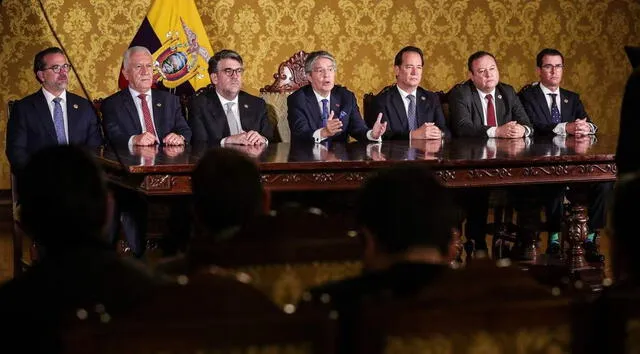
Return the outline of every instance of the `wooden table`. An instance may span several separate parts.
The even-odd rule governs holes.
[[[268,192],[279,191],[342,190],[357,188],[370,173],[378,169],[406,163],[421,163],[430,166],[445,185],[456,188],[502,187],[515,185],[616,181],[616,167],[614,160],[617,138],[609,136],[589,136],[580,138],[570,137],[537,137],[530,139],[463,139],[423,141],[386,141],[382,143],[334,143],[330,144],[294,143],[273,143],[261,148],[234,146],[254,157],[258,162],[265,188]],[[147,147],[134,149],[100,150],[98,158],[114,184],[149,197],[190,195],[191,191],[190,173],[201,156],[211,147],[207,146],[188,146],[184,147]],[[569,222],[577,223],[575,227],[570,227],[569,237],[573,246],[568,262],[572,270],[586,267],[580,242],[586,238],[585,208],[577,204],[573,209]]]

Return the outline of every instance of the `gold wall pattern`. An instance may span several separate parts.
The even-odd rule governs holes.
[[[412,1],[371,0],[196,0],[207,33],[214,49],[231,48],[241,52],[246,62],[245,88],[256,95],[260,87],[270,83],[279,63],[298,50],[327,49],[335,55],[339,63],[338,82],[350,88],[361,98],[364,93],[378,90],[393,81],[392,68],[393,55],[403,46],[413,44],[424,49],[426,59],[422,85],[430,90],[446,90],[466,77],[466,59],[472,52],[483,49],[493,52],[497,57],[503,81],[518,88],[535,80],[535,55],[542,47],[556,47],[566,55],[565,86],[580,93],[587,110],[604,134],[617,134],[619,108],[626,78],[631,71],[623,50],[623,45],[640,45],[640,3],[636,0],[419,0]],[[75,67],[75,72],[71,76],[70,90],[82,94],[78,80],[82,80],[91,99],[108,96],[116,90],[121,56],[144,18],[152,0],[42,0],[53,27]],[[3,59],[0,63],[1,106],[0,111],[0,147],[3,152],[7,116],[5,102],[28,95],[39,87],[32,74],[32,58],[38,50],[57,44],[37,0],[5,0],[0,7],[0,33]],[[0,189],[9,189],[9,171],[6,157],[1,153]]]

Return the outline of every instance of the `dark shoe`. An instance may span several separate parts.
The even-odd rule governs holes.
[[[585,260],[590,263],[603,263],[605,259],[604,255],[600,254],[598,249],[594,242],[584,242],[583,244],[584,254]]]

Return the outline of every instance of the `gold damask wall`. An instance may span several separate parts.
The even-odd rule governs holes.
[[[367,92],[376,91],[393,81],[392,66],[393,56],[401,47],[411,44],[422,48],[427,56],[422,86],[432,90],[445,90],[467,77],[466,59],[474,50],[488,50],[497,56],[503,81],[518,87],[535,80],[535,55],[542,47],[556,47],[566,56],[565,86],[580,93],[587,109],[604,134],[617,134],[619,109],[625,81],[631,70],[623,50],[625,44],[640,45],[640,3],[636,0],[421,0],[409,1],[375,0],[261,0],[245,1],[223,0],[196,0],[207,33],[214,49],[231,48],[241,52],[246,62],[245,88],[256,95],[260,87],[270,83],[278,64],[297,50],[327,49],[339,60],[338,82],[349,87],[360,97]],[[82,94],[80,79],[91,99],[109,95],[116,90],[121,55],[132,39],[153,0],[42,0],[44,13],[37,0],[4,0],[0,6],[0,36],[2,43],[2,59],[0,63],[0,102],[0,131],[2,152],[7,119],[5,103],[34,91],[39,87],[32,73],[33,57],[38,50],[57,44],[55,32],[76,69],[71,76],[70,90]],[[9,171],[6,157],[1,153],[0,189],[9,188]],[[51,20],[52,31],[46,20],[47,16]]]

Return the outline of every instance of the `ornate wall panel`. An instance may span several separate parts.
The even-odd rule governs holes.
[[[339,61],[338,82],[354,90],[360,98],[366,92],[376,91],[393,81],[392,66],[393,56],[404,45],[412,44],[424,48],[426,59],[422,85],[433,90],[446,90],[467,77],[466,60],[469,54],[480,49],[491,51],[497,56],[503,81],[518,88],[535,80],[535,55],[542,47],[556,47],[566,55],[565,86],[580,93],[589,113],[605,134],[616,134],[622,93],[627,76],[631,70],[623,50],[625,44],[640,45],[640,3],[636,0],[422,0],[408,1],[376,0],[246,0],[195,0],[214,50],[230,48],[240,51],[246,62],[245,89],[256,94],[259,88],[272,82],[272,75],[280,62],[299,50],[328,49]],[[121,55],[130,42],[151,4],[151,0],[43,0],[44,13],[37,0],[4,0],[0,6],[0,37],[2,41],[0,68],[0,135],[0,147],[4,152],[4,138],[7,118],[6,101],[24,96],[39,88],[32,71],[33,54],[45,47],[57,44],[54,31],[66,50],[75,69],[70,78],[70,90],[82,94],[85,86],[89,98],[105,97],[116,90]],[[0,158],[0,189],[9,188],[9,169],[3,152]]]

